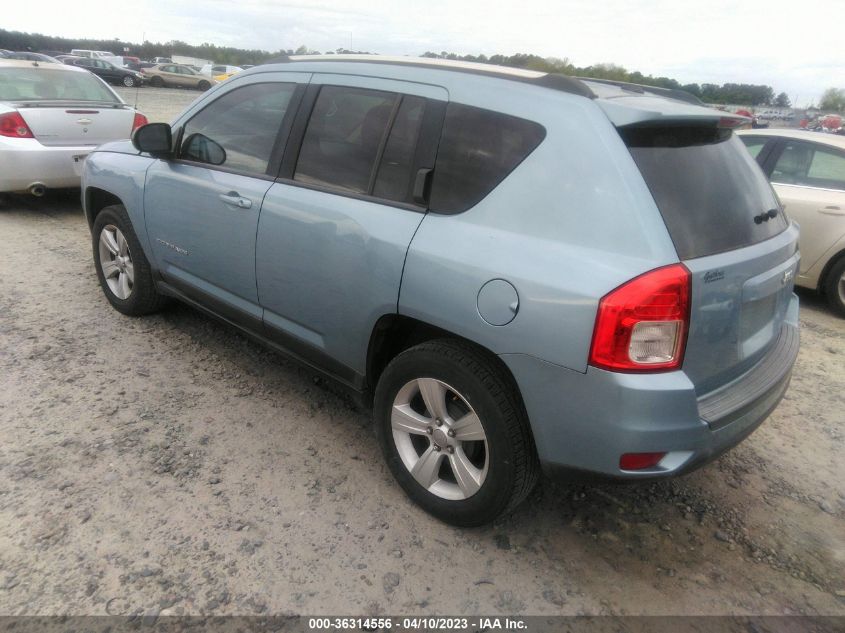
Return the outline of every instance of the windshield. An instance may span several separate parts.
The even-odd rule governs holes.
[[[4,68],[0,69],[0,101],[84,101],[118,103],[123,102],[113,93],[95,76],[87,73],[64,70],[52,70],[42,67],[22,67]]]
[[[770,238],[784,230],[788,223],[771,187],[757,164],[731,130],[708,126],[646,126],[619,129],[620,134],[625,141],[657,204],[680,258],[691,259],[744,247]]]

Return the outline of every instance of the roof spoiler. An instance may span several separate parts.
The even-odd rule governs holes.
[[[578,77],[579,80],[597,83],[615,86],[630,92],[640,94],[651,94],[681,101],[694,105],[704,105],[703,102],[692,94],[682,90],[658,87],[613,80],[584,77]]]

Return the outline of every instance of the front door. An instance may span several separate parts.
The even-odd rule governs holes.
[[[301,93],[297,86],[303,75],[280,80],[262,74],[235,83],[198,110],[189,111],[176,125],[182,129],[176,159],[156,161],[148,170],[145,191],[145,210],[148,235],[158,267],[166,281],[186,295],[199,300],[224,316],[235,319],[247,318],[247,324],[260,328],[261,310],[258,305],[255,275],[255,238],[261,204],[278,167],[280,130],[289,124]]]

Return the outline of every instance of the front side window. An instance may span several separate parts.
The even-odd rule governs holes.
[[[455,213],[463,211],[473,206],[486,196],[538,146],[545,136],[545,129],[537,123],[505,114],[459,104],[450,103],[447,108],[442,135],[435,166],[431,197],[431,209],[444,213]]]
[[[180,158],[187,160],[217,165],[233,170],[259,175],[266,173],[276,138],[296,85],[291,83],[262,83],[245,86],[228,92],[204,108],[186,124],[183,131]]]
[[[393,93],[348,87],[324,86],[320,92],[311,114],[302,144],[293,179],[308,184],[332,187],[349,193],[369,194],[371,177],[399,95]]]
[[[827,149],[814,144],[798,142],[789,142],[784,149],[773,170],[771,180],[776,183],[816,187],[841,190],[845,190],[845,155],[832,149]]]

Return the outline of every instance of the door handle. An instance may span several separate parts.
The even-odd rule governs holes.
[[[822,208],[818,209],[818,212],[822,214],[838,216],[845,215],[845,211],[843,211],[841,207],[836,205],[829,205]]]
[[[220,194],[219,197],[225,204],[238,207],[238,208],[247,209],[251,208],[253,202],[249,199],[241,196],[236,192],[232,191],[225,194]]]

